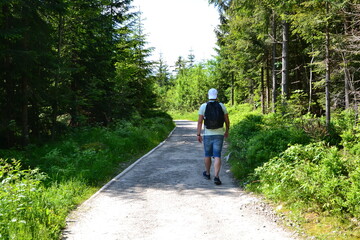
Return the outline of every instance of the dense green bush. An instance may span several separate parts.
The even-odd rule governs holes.
[[[38,169],[30,170],[23,170],[19,161],[13,160],[11,161],[0,159],[0,239],[57,239],[62,227],[64,226],[69,207],[73,206],[79,202],[81,196],[89,193],[89,189],[81,181],[69,181],[65,183],[57,184],[54,183],[52,187],[45,188],[42,182],[47,176]]]
[[[309,137],[300,129],[291,126],[287,126],[282,124],[278,124],[274,126],[269,125],[269,121],[265,119],[260,115],[247,115],[244,119],[234,126],[232,127],[230,137],[230,144],[232,171],[236,177],[243,180],[247,180],[252,174],[255,168],[262,165],[273,157],[277,156],[287,148],[289,144],[302,143],[300,144],[309,143]]]
[[[290,147],[279,156],[271,159],[271,160],[255,170],[255,176],[261,181],[248,185],[249,189],[261,192],[270,198],[290,204],[303,204],[303,207],[319,212],[327,212],[333,214],[350,214],[354,217],[360,217],[360,209],[358,204],[360,200],[359,194],[360,186],[359,176],[360,171],[359,158],[345,158],[343,153],[335,147],[330,147],[322,142],[305,145],[295,145]]]

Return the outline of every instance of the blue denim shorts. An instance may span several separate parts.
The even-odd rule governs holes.
[[[223,145],[224,137],[223,135],[205,135],[203,138],[204,147],[205,157],[221,157],[221,153]]]

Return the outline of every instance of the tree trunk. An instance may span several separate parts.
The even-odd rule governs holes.
[[[326,107],[326,124],[328,131],[330,127],[331,116],[330,113],[330,67],[330,62],[330,38],[328,22],[327,21],[326,28],[326,33],[325,52],[325,83]],[[329,12],[329,5],[327,1],[326,3],[326,9],[327,15]]]
[[[59,14],[58,25],[57,53],[57,57],[58,69],[57,74],[55,78],[54,93],[53,109],[52,114],[52,130],[51,132],[52,138],[56,138],[55,137],[57,133],[57,118],[59,110],[59,97],[58,90],[59,84],[61,77],[61,53],[62,43],[63,23],[63,17],[62,13]]]
[[[282,95],[285,100],[288,96],[288,53],[289,49],[288,45],[289,37],[289,24],[288,22],[284,20],[283,23],[283,33],[282,52],[282,82],[281,87],[282,85]]]
[[[28,75],[30,70],[25,67],[26,68],[22,71],[21,84],[22,92],[23,96],[22,101],[22,136],[23,146],[27,146],[29,143],[29,115],[28,111],[29,95],[29,79]],[[23,51],[25,52],[29,50],[29,34],[30,33],[26,32],[23,39],[22,43]],[[24,25],[29,27],[28,20],[25,16],[25,18]],[[26,56],[25,58],[30,58],[30,56]],[[25,59],[25,61],[29,61],[29,59]]]
[[[23,94],[22,111],[22,133],[23,145],[26,146],[29,144],[29,136],[28,117],[28,94],[29,96],[28,92],[29,86],[28,79],[25,75],[22,80],[22,90]]]
[[[234,97],[234,74],[232,71],[231,76],[231,106],[234,106],[235,102]]]
[[[315,56],[312,56],[310,64],[309,77],[309,97],[308,110],[309,114],[311,112],[312,98],[313,91],[312,87],[313,79],[313,69],[312,65],[314,61]]]
[[[275,13],[273,13],[272,26],[273,41],[272,46],[272,98],[273,112],[277,111],[276,110],[277,92],[277,88],[276,69],[276,22]]]
[[[4,72],[2,73],[3,79],[1,79],[2,83],[4,87],[4,107],[5,108],[1,109],[0,122],[5,130],[6,139],[6,143],[0,147],[7,146],[11,146],[14,142],[14,132],[9,129],[10,124],[12,119],[14,119],[12,115],[15,114],[13,110],[14,110],[14,106],[15,100],[13,91],[14,91],[14,81],[11,81],[10,71],[11,67],[11,56],[7,52],[3,57],[2,61]],[[11,21],[9,18],[9,12],[10,12],[8,4],[3,4],[2,8],[2,12],[3,22],[2,24],[5,31],[9,30]],[[4,48],[10,48],[7,44]]]
[[[347,65],[348,63],[345,54],[343,54],[344,68],[344,85],[345,103],[345,109],[350,109],[350,102],[349,89],[350,75],[349,70]]]
[[[347,57],[345,52],[342,52],[341,55],[343,59],[344,67],[344,91],[345,97],[344,95],[345,105],[345,109],[349,109],[350,107],[349,85],[350,81],[350,75],[348,67],[348,62]],[[348,35],[348,23],[346,17],[344,23],[344,28],[345,36]]]
[[[267,61],[266,74],[266,112],[268,112],[270,107],[270,64],[269,59],[270,61],[269,57],[267,57]]]
[[[266,113],[265,108],[265,94],[264,79],[264,68],[262,65],[261,70],[261,101],[262,113],[264,114]]]

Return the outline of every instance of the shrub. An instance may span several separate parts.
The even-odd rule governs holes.
[[[250,115],[233,127],[230,139],[230,150],[232,153],[231,161],[232,165],[232,171],[237,178],[245,180],[251,176],[255,168],[261,165],[282,152],[287,148],[289,144],[294,144],[298,143],[305,144],[310,141],[309,137],[300,129],[293,127],[288,127],[279,125],[274,128],[269,129],[269,127],[260,115]]]
[[[55,239],[59,236],[61,229],[64,225],[66,216],[70,208],[80,201],[78,196],[84,193],[87,189],[83,183],[70,181],[65,184],[54,184],[50,188],[45,188],[42,182],[46,176],[44,173],[40,173],[38,169],[22,170],[20,162],[16,160],[11,161],[0,159],[0,239]]]
[[[273,158],[267,163],[255,170],[255,176],[260,180],[247,186],[249,189],[262,192],[269,198],[283,201],[289,204],[297,204],[302,203],[306,208],[322,212],[327,212],[333,214],[350,214],[356,217],[360,216],[359,208],[358,204],[360,199],[358,195],[360,188],[359,179],[360,168],[358,160],[351,163],[343,157],[342,153],[335,147],[329,147],[322,143],[315,143],[304,146],[300,145],[295,145],[288,148],[281,156]]]
[[[346,196],[346,201],[345,205],[348,209],[348,210],[355,218],[359,219],[360,217],[360,204],[359,206],[360,198],[360,162],[358,158],[357,161],[357,166],[354,170],[349,173],[349,186],[345,194]]]
[[[356,121],[358,116],[351,112],[335,113],[329,130],[326,126],[324,118],[317,118],[308,114],[295,118],[295,114],[285,115],[275,114],[246,118],[231,128],[230,151],[232,152],[230,162],[232,171],[237,178],[245,182],[246,189],[263,194],[267,197],[286,206],[284,210],[294,217],[299,217],[305,228],[308,226],[321,229],[324,234],[339,237],[337,234],[344,230],[346,236],[359,236],[358,220],[360,216],[360,142],[360,129]],[[324,224],[331,225],[331,233],[323,228]],[[334,225],[331,219],[338,219]],[[319,233],[313,233],[317,236],[323,236]],[[310,215],[315,217],[308,219]]]

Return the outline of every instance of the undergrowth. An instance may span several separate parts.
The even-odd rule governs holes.
[[[132,121],[121,121],[108,128],[100,127],[88,127],[76,129],[69,133],[60,140],[49,143],[42,146],[30,146],[23,151],[9,150],[0,150],[0,239],[59,239],[61,230],[65,225],[65,219],[70,210],[87,198],[106,182],[124,169],[139,157],[165,139],[174,126],[170,116],[163,114],[155,114],[145,119],[136,116]]]
[[[360,235],[360,156],[360,129],[355,120],[355,115],[350,112],[342,112],[334,116],[330,130],[326,128],[324,119],[312,117],[308,115],[287,117],[283,115],[273,114],[264,115],[256,114],[249,114],[233,127],[230,133],[231,169],[235,176],[247,190],[259,193],[288,210],[287,215],[295,218],[308,235],[314,236],[320,239],[359,239]]]

